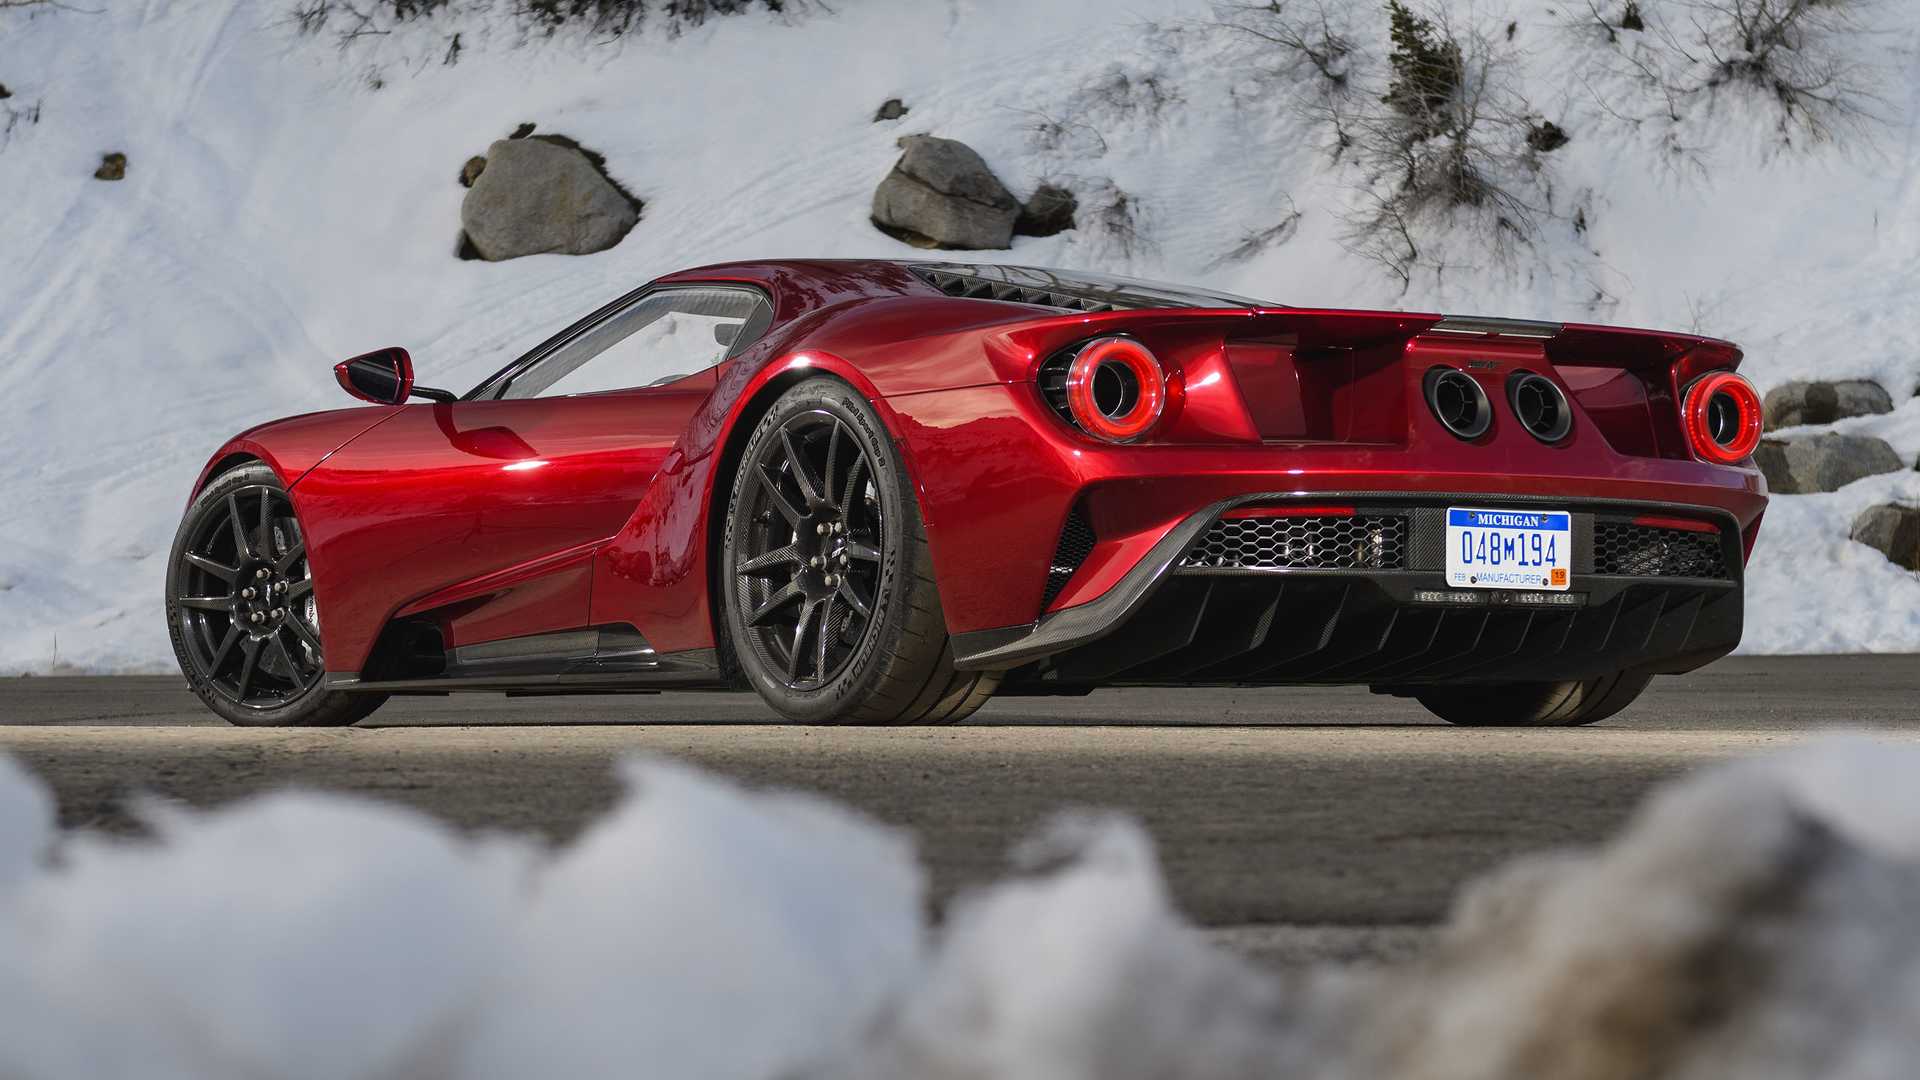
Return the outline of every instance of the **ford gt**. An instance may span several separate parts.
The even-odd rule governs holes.
[[[668,275],[605,304],[460,395],[419,385],[406,350],[386,347],[336,365],[337,382],[366,405],[273,421],[233,437],[208,460],[171,550],[164,606],[172,644],[193,691],[233,724],[342,726],[364,718],[389,697],[473,690],[538,695],[753,688],[778,715],[800,722],[931,723],[963,719],[994,695],[1070,695],[1108,686],[1354,684],[1409,697],[1455,724],[1581,724],[1617,713],[1658,674],[1688,672],[1732,650],[1742,634],[1742,576],[1766,506],[1765,482],[1751,462],[1762,414],[1733,344],[1688,334],[1427,313],[1297,308],[1221,293],[1079,272],[935,262],[775,261],[712,266]]]

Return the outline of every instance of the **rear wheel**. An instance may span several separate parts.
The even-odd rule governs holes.
[[[210,481],[188,509],[173,543],[167,580],[166,617],[175,654],[191,688],[211,710],[235,724],[265,726],[335,726],[351,724],[375,710],[385,697],[323,690],[326,667],[304,536],[288,496],[271,467],[254,464],[233,469]]]
[[[1652,676],[1634,672],[1621,672],[1593,679],[1550,683],[1508,683],[1433,687],[1420,690],[1415,697],[1427,709],[1448,722],[1464,726],[1574,726],[1592,723],[1615,714],[1633,702],[1646,688]]]
[[[955,670],[919,508],[893,444],[866,401],[843,382],[821,376],[796,385],[777,400],[749,438],[733,483],[722,550],[720,600],[729,644],[749,682],[770,706],[790,720],[821,723],[945,723],[970,715],[993,693],[998,676]]]

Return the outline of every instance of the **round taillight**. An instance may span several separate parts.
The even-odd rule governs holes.
[[[1750,456],[1760,440],[1763,424],[1763,411],[1760,397],[1749,382],[1737,374],[1721,371],[1704,375],[1689,386],[1683,397],[1683,421],[1689,441],[1697,455],[1705,460],[1719,464],[1736,464]]]
[[[1477,380],[1459,369],[1441,366],[1429,370],[1423,380],[1424,395],[1434,415],[1450,433],[1464,440],[1476,439],[1487,431],[1492,421],[1492,407],[1487,395]]]
[[[1157,360],[1143,344],[1130,338],[1111,337],[1093,340],[1080,348],[1068,369],[1066,383],[1067,402],[1074,422],[1089,434],[1108,441],[1122,443],[1136,440],[1147,434],[1159,420],[1167,397],[1167,377]]]

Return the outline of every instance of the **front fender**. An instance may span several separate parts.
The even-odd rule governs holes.
[[[201,471],[188,497],[191,502],[211,479],[235,460],[256,459],[267,463],[289,490],[316,465],[362,434],[399,413],[399,406],[380,406],[324,411],[267,422],[232,437],[213,454]]]

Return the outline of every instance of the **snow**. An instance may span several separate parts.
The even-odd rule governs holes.
[[[1920,451],[1920,322],[1910,301],[1920,273],[1920,24],[1901,3],[1878,4],[1844,51],[1876,80],[1871,119],[1785,149],[1772,104],[1734,89],[1689,99],[1674,122],[1592,30],[1558,7],[1445,0],[1454,14],[1496,32],[1514,18],[1515,86],[1573,139],[1548,157],[1552,183],[1533,244],[1504,262],[1443,241],[1451,269],[1403,283],[1342,247],[1341,213],[1354,205],[1352,165],[1331,162],[1309,76],[1214,28],[1204,0],[954,0],[941,4],[839,3],[721,18],[674,35],[659,28],[612,42],[569,33],[529,43],[501,17],[511,0],[469,0],[445,20],[339,46],[333,31],[302,38],[277,0],[159,0],[143,4],[57,5],[0,12],[0,109],[40,109],[0,138],[0,401],[0,493],[0,671],[160,671],[172,666],[159,608],[165,556],[192,477],[222,438],[259,420],[346,404],[325,369],[340,358],[391,343],[410,348],[426,384],[464,388],[576,316],[661,272],[718,259],[781,256],[919,256],[867,223],[869,200],[905,133],[932,132],[972,144],[1021,197],[1045,179],[1074,188],[1087,215],[1124,192],[1137,235],[1092,225],[981,257],[1137,274],[1310,305],[1386,306],[1698,329],[1741,341],[1761,390],[1795,377],[1877,378],[1902,406],[1876,424],[1910,462]],[[541,256],[497,264],[455,260],[461,163],[525,120],[581,140],[648,209],[621,245],[592,257]],[[1912,596],[1915,578],[1846,546],[1841,512],[1863,494],[1779,498],[1758,548],[1746,649],[1920,649],[1920,615],[1861,614],[1861,597]],[[1386,34],[1374,5],[1335,5],[1377,68]],[[125,181],[97,183],[89,173],[108,150],[129,154]],[[1298,225],[1262,249],[1236,255],[1248,235],[1277,227],[1295,208]],[[875,106],[898,95],[912,110],[903,120],[872,123]],[[456,64],[442,62],[453,31],[464,46]]]
[[[1920,1049],[1920,807],[1920,746],[1853,736],[1709,769],[1655,791],[1613,840],[1595,849],[1526,856],[1469,884],[1421,957],[1387,966],[1261,970],[1212,944],[1174,908],[1145,829],[1126,818],[1082,812],[1060,816],[1014,853],[1012,873],[962,896],[935,927],[924,910],[924,875],[907,836],[812,796],[748,789],[675,763],[629,761],[625,798],[576,841],[555,851],[520,836],[464,834],[409,810],[342,795],[279,791],[202,812],[152,805],[145,839],[51,832],[46,790],[0,757],[0,810],[1,855],[0,930],[0,1074],[19,1080],[154,1078],[610,1077],[1099,1080],[1277,1075],[1327,1078],[1879,1077],[1905,1075]]]
[[[921,959],[923,875],[904,836],[805,795],[751,793],[665,762],[629,765],[627,800],[570,848],[551,854],[525,838],[463,835],[425,816],[370,801],[303,792],[269,794],[209,813],[154,807],[151,842],[69,835],[36,874],[0,897],[0,1073],[12,1078],[262,1078],[631,1076],[772,1077],[842,1050],[876,1022],[880,1006],[898,995]],[[0,807],[45,796],[0,758]]]

